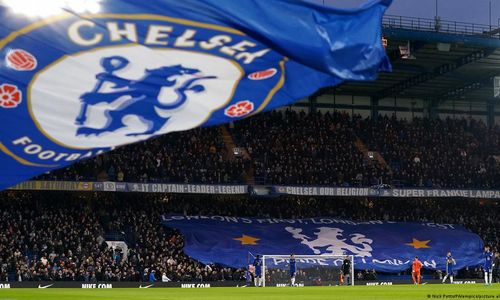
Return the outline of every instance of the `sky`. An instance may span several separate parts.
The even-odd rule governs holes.
[[[491,22],[493,26],[498,26],[500,15],[500,0],[438,0],[438,14],[442,20],[455,21],[489,25],[489,3],[491,2],[492,13]],[[436,0],[394,0],[387,13],[391,15],[396,15],[427,18],[433,18],[436,13]],[[355,7],[368,1],[364,0],[313,0],[319,3],[323,3],[338,7]]]

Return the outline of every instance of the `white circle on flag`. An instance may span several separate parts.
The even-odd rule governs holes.
[[[153,49],[138,45],[102,48],[67,57],[39,72],[31,84],[28,98],[30,112],[39,129],[49,138],[57,143],[70,148],[81,149],[113,147],[146,139],[154,135],[186,130],[202,125],[216,110],[225,107],[231,99],[244,72],[235,62],[213,55],[196,52],[167,49]],[[103,131],[99,134],[77,134],[79,128],[84,127],[99,129],[105,129],[110,123],[109,113],[121,109],[126,101],[143,98],[125,95],[117,98],[112,96],[105,95],[105,102],[88,105],[85,124],[79,125],[75,121],[83,105],[79,98],[84,94],[92,91],[97,87],[102,94],[127,90],[127,86],[117,88],[111,82],[105,82],[99,88],[96,75],[104,72],[100,59],[119,55],[130,62],[126,67],[113,74],[129,81],[140,82],[147,70],[180,65],[185,68],[200,70],[196,75],[188,74],[169,76],[168,81],[176,80],[175,85],[166,84],[162,87],[158,98],[143,102],[144,105],[152,105],[157,101],[162,104],[170,104],[176,102],[178,95],[175,90],[188,80],[203,76],[215,76],[216,78],[202,79],[194,84],[204,87],[202,91],[186,91],[186,103],[173,110],[165,110],[155,107],[153,115],[130,114],[123,117],[124,127],[112,132]],[[154,134],[132,136],[128,135],[147,131],[154,121],[166,123]]]

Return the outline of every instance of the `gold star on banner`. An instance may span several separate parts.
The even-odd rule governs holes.
[[[431,240],[420,241],[414,238],[413,238],[411,243],[406,243],[405,245],[411,246],[415,248],[413,249],[429,248],[431,247],[427,245],[430,241]]]
[[[236,240],[241,242],[241,245],[257,245],[257,241],[261,240],[258,238],[253,237],[249,236],[243,234],[242,236],[237,238],[233,238],[233,240]]]

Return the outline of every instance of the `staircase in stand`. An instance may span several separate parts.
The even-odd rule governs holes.
[[[226,147],[227,152],[227,156],[226,159],[231,160],[235,160],[234,149],[236,146],[233,139],[231,135],[225,126],[223,125],[224,126],[220,126],[221,134],[222,132],[223,141]]]
[[[245,173],[245,180],[248,185],[255,185],[255,181],[253,164],[251,160],[250,159],[249,164],[246,168]]]
[[[368,155],[369,151],[368,149],[362,140],[358,137],[356,137],[355,145],[358,150],[362,153],[367,160],[367,161],[371,163],[372,161]],[[392,173],[391,167],[389,166],[383,157],[379,152],[373,152],[374,157],[375,161],[377,161],[380,166],[388,170]]]
[[[392,175],[392,171],[391,168],[388,163],[387,163],[383,157],[379,152],[375,152],[374,154],[374,158],[378,161],[379,165],[388,170]]]
[[[253,165],[251,157],[246,148],[239,147],[241,152],[241,157],[243,158],[245,165],[245,182],[250,185],[255,184],[254,171]],[[236,158],[235,153],[234,155],[234,150],[237,146],[231,134],[225,126],[220,126],[224,144],[225,144],[227,152],[227,160],[235,160]]]

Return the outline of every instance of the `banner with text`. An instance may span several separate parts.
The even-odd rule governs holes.
[[[372,0],[356,8],[344,9],[307,0],[101,0],[47,0],[43,1],[11,0],[0,2],[0,121],[0,191],[46,172],[65,167],[125,145],[143,141],[169,133],[235,122],[255,114],[290,105],[314,93],[321,88],[336,86],[347,80],[376,80],[379,71],[391,71],[391,65],[382,42],[382,18],[392,0]]]
[[[93,191],[116,192],[130,192],[153,193],[174,193],[197,194],[248,194],[248,185],[221,185],[199,184],[173,184],[151,183],[136,183],[114,182],[81,182],[59,181],[28,181],[10,188],[13,190],[46,190],[69,191]]]
[[[248,185],[214,184],[186,184],[164,183],[139,183],[117,182],[83,182],[61,181],[27,181],[10,188],[12,190],[43,190],[66,191],[93,191],[116,192],[164,193],[205,194],[249,194],[254,195],[256,189],[266,192],[259,194],[261,196],[272,195],[325,196],[338,197],[388,197],[403,198],[407,197],[424,198],[469,198],[492,199],[500,199],[500,190],[475,190],[453,189],[380,189],[368,187],[354,187],[300,186],[251,186],[250,191]]]
[[[41,190],[64,191],[94,191],[95,187],[93,182],[84,182],[62,181],[26,181],[10,188],[10,190]]]
[[[372,269],[385,272],[399,272],[409,268],[414,257],[418,256],[426,268],[443,270],[445,266],[445,258],[448,251],[452,251],[457,263],[456,269],[481,264],[483,243],[479,236],[468,231],[461,225],[428,223],[407,223],[380,221],[357,222],[332,218],[287,219],[244,218],[220,216],[196,216],[164,215],[162,219],[162,225],[180,230],[185,240],[185,253],[204,263],[217,263],[234,267],[243,267],[247,265],[248,253],[267,255],[285,255],[293,253],[297,255],[354,255],[356,269]],[[311,261],[310,263],[321,264],[321,261]],[[298,261],[303,264],[309,261]],[[342,260],[335,262],[341,264]]]
[[[133,192],[161,193],[171,193],[204,194],[248,194],[248,185],[219,185],[197,184],[155,184],[133,183],[127,183],[128,191]]]
[[[274,186],[273,191],[278,194],[282,194],[306,196],[343,196],[378,197],[401,197],[432,198],[436,197],[449,198],[473,198],[496,199],[500,199],[500,190],[477,190],[455,189],[408,189],[404,188],[384,189],[371,188],[343,187],[329,187],[307,186]]]

